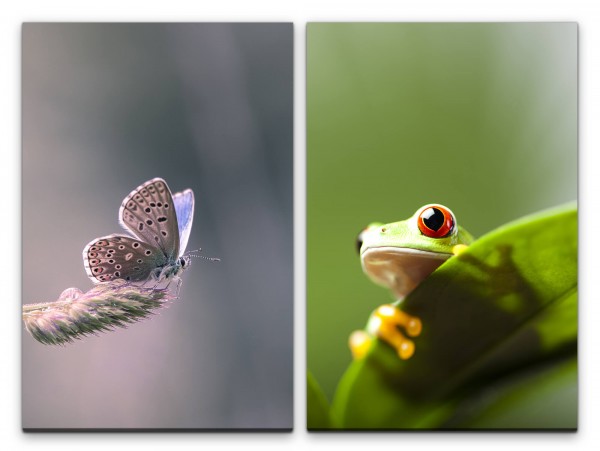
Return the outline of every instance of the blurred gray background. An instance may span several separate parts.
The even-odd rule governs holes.
[[[192,187],[196,197],[195,219],[187,250],[203,247],[203,255],[221,257],[220,264],[195,259],[183,278],[181,297],[150,320],[62,347],[43,346],[22,331],[22,415],[24,428],[292,428],[293,222],[292,149],[293,127],[293,25],[287,24],[28,24],[23,25],[22,81],[23,165],[23,303],[55,301],[64,289],[74,286],[86,291],[93,286],[83,268],[81,249],[93,238],[121,231],[116,219],[120,203],[131,190],[151,177],[164,177],[173,192]]]

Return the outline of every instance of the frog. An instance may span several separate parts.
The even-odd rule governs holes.
[[[418,209],[409,219],[387,224],[376,222],[370,224],[360,232],[357,238],[357,247],[363,272],[376,284],[389,289],[397,302],[381,305],[372,313],[364,330],[357,330],[350,335],[349,346],[354,358],[359,359],[364,357],[371,347],[375,337],[381,339],[393,348],[400,359],[407,360],[415,354],[415,345],[413,339],[421,334],[423,327],[421,319],[404,312],[401,308],[403,300],[447,260],[464,252],[474,240],[473,236],[458,224],[454,213],[448,208],[440,204],[428,204]]]

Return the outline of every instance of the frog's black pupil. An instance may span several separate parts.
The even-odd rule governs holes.
[[[443,212],[436,208],[429,208],[420,215],[424,223],[430,230],[437,231],[444,225],[445,219]]]

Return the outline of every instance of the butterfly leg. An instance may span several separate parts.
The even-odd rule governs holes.
[[[179,298],[180,291],[182,283],[182,279],[180,277],[176,277],[177,283],[175,291],[176,295],[175,293],[176,298]]]
[[[155,284],[152,287],[153,290],[156,290],[158,288],[162,281],[161,279],[157,279]]]
[[[149,281],[153,281],[155,282],[151,289],[155,290],[160,284],[163,281],[164,277],[164,273],[165,269],[157,268],[151,273],[151,278],[147,280]]]

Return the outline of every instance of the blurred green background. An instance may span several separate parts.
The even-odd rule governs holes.
[[[346,340],[353,330],[363,327],[372,309],[392,299],[390,294],[370,282],[362,273],[355,245],[356,235],[372,221],[390,222],[406,219],[425,203],[441,203],[453,209],[459,223],[477,237],[517,217],[575,199],[577,195],[577,25],[573,23],[465,24],[423,23],[341,24],[312,23],[307,28],[307,318],[308,366],[330,401],[338,381],[351,359]]]

